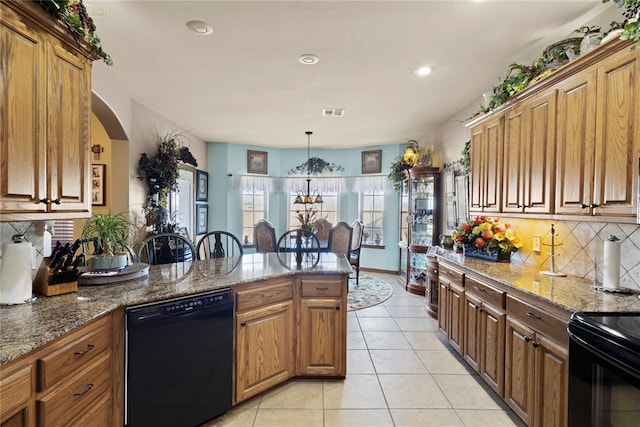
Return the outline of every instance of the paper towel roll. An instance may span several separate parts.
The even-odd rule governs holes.
[[[620,255],[621,241],[612,241],[608,240],[604,242],[604,256],[603,279],[603,286],[609,288],[619,288],[620,276]]]
[[[3,244],[2,259],[2,263],[0,267],[0,303],[5,304],[19,304],[24,303],[30,300],[32,296],[32,243],[23,241],[19,243],[13,243]]]

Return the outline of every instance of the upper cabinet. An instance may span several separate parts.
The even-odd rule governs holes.
[[[516,215],[527,214],[542,216],[615,219],[620,222],[635,222],[637,211],[638,177],[640,150],[640,50],[632,51],[630,42],[614,40],[584,55],[517,95],[510,103],[471,123],[471,212],[507,213]]]
[[[90,143],[91,77],[92,51],[72,37],[64,27],[33,2],[3,2],[3,11],[0,23],[0,60],[2,64],[0,75],[0,122],[1,126],[0,171],[0,216],[2,221],[15,221],[89,217],[91,213],[90,186]]]
[[[471,172],[470,176],[471,188],[470,212],[500,212],[502,196],[501,186],[503,169],[502,165],[504,138],[504,114],[499,114],[482,124],[472,129],[471,134]]]

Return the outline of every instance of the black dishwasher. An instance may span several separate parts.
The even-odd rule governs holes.
[[[233,337],[232,314],[233,305],[231,290],[216,292],[133,307],[126,310],[125,423],[128,427],[151,426],[191,427],[202,424],[222,414],[231,408],[232,392],[232,355]]]

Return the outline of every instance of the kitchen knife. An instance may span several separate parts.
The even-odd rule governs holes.
[[[78,238],[74,243],[69,249],[63,266],[63,270],[65,270],[72,265],[75,255],[76,252],[80,246],[81,241]]]

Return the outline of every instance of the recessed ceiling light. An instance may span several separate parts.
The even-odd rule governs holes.
[[[422,67],[418,69],[414,71],[414,73],[419,76],[425,76],[429,75],[432,71],[431,67]]]
[[[188,28],[195,33],[199,35],[208,35],[213,33],[213,28],[207,23],[202,21],[196,20],[191,20],[186,23],[187,28]]]
[[[319,57],[313,54],[303,54],[298,57],[298,61],[303,64],[306,65],[311,65],[315,64],[319,62]]]

